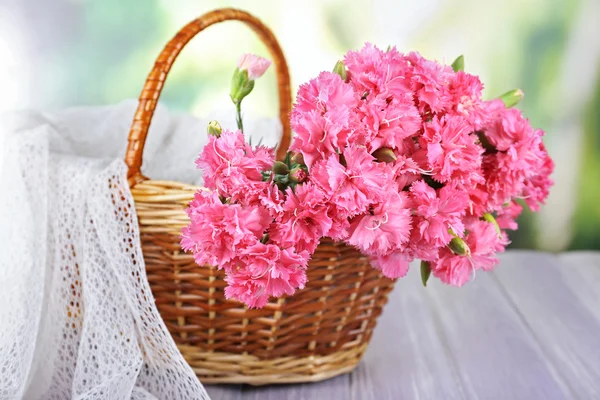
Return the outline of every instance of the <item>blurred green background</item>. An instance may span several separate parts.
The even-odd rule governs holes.
[[[377,0],[366,1],[306,0],[300,1],[134,0],[0,0],[0,111],[27,108],[56,109],[74,105],[106,105],[137,97],[154,59],[166,41],[188,21],[213,8],[231,6],[246,9],[266,22],[279,38],[290,65],[294,88],[323,70],[329,70],[346,50],[359,48],[366,40],[385,48],[389,43],[404,51],[417,50],[427,57],[450,62],[459,54],[465,54],[467,71],[479,75],[485,84],[485,96],[493,97],[509,89],[522,88],[527,96],[520,106],[533,125],[547,131],[546,144],[556,163],[555,184],[547,205],[537,214],[525,213],[520,220],[520,230],[512,234],[512,246],[557,251],[568,249],[600,249],[600,4],[599,0],[429,0],[417,1]],[[172,109],[205,115],[210,111],[229,107],[228,82],[238,56],[244,52],[267,53],[247,27],[232,22],[209,28],[191,43],[176,64],[169,78],[161,101]],[[258,86],[244,109],[247,115],[276,117],[275,75],[271,72]]]

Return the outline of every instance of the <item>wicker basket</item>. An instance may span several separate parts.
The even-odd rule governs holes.
[[[139,220],[142,247],[149,281],[160,313],[185,359],[204,383],[238,383],[259,384],[317,381],[348,372],[357,366],[367,346],[379,315],[394,284],[370,266],[368,260],[355,250],[343,244],[324,240],[313,256],[308,269],[308,286],[293,296],[270,302],[262,309],[249,310],[238,302],[226,300],[224,296],[224,273],[212,267],[196,265],[192,257],[180,249],[180,229],[189,222],[184,210],[198,188],[184,183],[151,180],[143,176],[140,171],[145,140],[162,87],[174,60],[189,40],[208,26],[227,20],[242,21],[255,31],[268,48],[275,63],[278,78],[280,118],[283,126],[283,136],[277,154],[280,159],[290,143],[289,113],[291,108],[291,98],[288,69],[281,49],[270,30],[248,13],[232,9],[220,9],[206,14],[185,26],[166,46],[158,58],[145,83],[130,133],[126,159],[129,170],[128,176]]]

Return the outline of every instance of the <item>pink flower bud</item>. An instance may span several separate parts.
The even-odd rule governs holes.
[[[261,77],[266,71],[270,67],[271,61],[259,56],[247,53],[242,55],[238,61],[237,66],[239,70],[247,70],[248,75],[248,79],[251,81],[255,80]]]
[[[296,183],[300,183],[306,180],[307,176],[307,172],[302,168],[295,168],[290,171],[289,176],[291,181]]]

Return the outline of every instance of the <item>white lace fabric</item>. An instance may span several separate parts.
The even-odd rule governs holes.
[[[27,113],[4,115],[0,120],[0,399],[208,399],[208,395],[181,355],[159,315],[146,277],[134,204],[126,179],[126,167],[122,161],[128,130],[135,107],[134,101],[111,107],[71,109],[57,114]],[[156,179],[173,179],[196,184],[201,181],[192,161],[206,141],[206,121],[175,114],[159,109],[153,121],[145,156],[149,161],[143,173]],[[258,132],[270,144],[274,144],[279,125],[275,120],[263,120],[247,124],[252,132]]]

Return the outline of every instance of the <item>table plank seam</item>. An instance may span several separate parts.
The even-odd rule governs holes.
[[[543,345],[540,339],[514,301],[511,296],[494,271],[490,271],[489,273],[493,281],[498,288],[500,293],[505,299],[509,307],[515,314],[527,333],[531,336],[540,355],[545,362],[550,372],[557,382],[563,389],[565,395],[569,395],[569,398],[577,398],[575,395],[576,392],[559,368],[556,367],[554,363],[554,359],[550,354],[545,345]]]
[[[467,399],[464,383],[460,375],[458,365],[448,343],[448,339],[445,331],[443,327],[443,323],[439,315],[439,312],[433,303],[430,293],[425,293],[424,297],[426,302],[426,306],[430,309],[432,317],[432,321],[441,344],[444,350],[444,355],[450,368],[451,375],[457,387],[457,391],[461,398],[465,400]]]
[[[348,384],[350,395],[350,399],[348,400],[357,400],[356,397],[356,390],[354,390],[356,369],[350,373],[348,375]],[[360,369],[360,365],[364,363],[361,359],[359,366]]]

